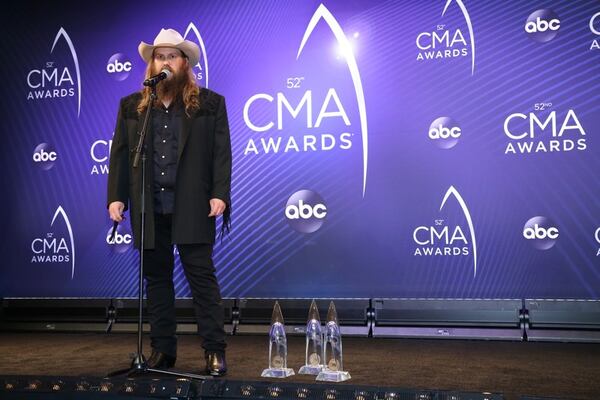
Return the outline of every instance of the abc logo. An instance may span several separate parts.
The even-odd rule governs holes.
[[[428,134],[429,138],[435,142],[438,147],[445,149],[449,149],[455,146],[458,142],[458,140],[461,136],[462,132],[456,121],[449,117],[439,117],[431,123]]]
[[[112,231],[112,226],[108,231],[106,237],[106,243],[112,246],[116,252],[120,253],[124,252],[129,248],[132,243],[132,235],[126,232],[120,231],[119,226],[116,231],[113,239],[111,241]]]
[[[539,226],[538,224],[534,224],[534,226],[529,228],[524,228],[524,237],[527,239],[544,239],[548,238],[553,239],[557,239],[559,235],[558,229],[554,227],[551,227],[547,229]]]
[[[321,196],[317,193],[310,190],[300,190],[295,193],[288,199],[285,210],[285,215],[291,227],[300,233],[311,233],[317,231],[323,225],[327,212],[327,208]]]
[[[325,205],[321,204],[317,204],[313,207],[307,204],[304,204],[303,200],[299,200],[298,205],[291,204],[286,207],[286,217],[290,219],[309,219],[314,216],[316,218],[322,219],[326,216],[327,212]]]
[[[57,153],[53,151],[47,152],[43,150],[45,149],[42,149],[38,152],[34,153],[33,158],[34,162],[56,161],[57,157]]]
[[[555,242],[559,237],[559,230],[551,220],[542,216],[536,216],[527,221],[523,229],[523,237],[528,240],[538,249],[543,250],[547,250],[554,246]]]
[[[543,9],[533,12],[527,19],[525,26],[525,30],[531,39],[540,42],[547,42],[553,39],[557,34],[561,23],[556,13],[549,9]]]
[[[107,64],[107,72],[111,73],[127,71],[127,72],[131,71],[131,63],[128,61],[124,63],[121,63],[117,60],[116,60],[112,63]]]
[[[57,159],[57,154],[54,150],[48,143],[42,143],[35,147],[32,158],[35,164],[39,165],[43,170],[48,170],[53,167],[55,162]]]
[[[556,31],[560,28],[560,21],[557,19],[553,19],[549,21],[543,20],[542,21],[538,16],[535,21],[536,22],[531,21],[526,23],[525,29],[527,33],[545,32],[549,30]]]
[[[112,245],[113,244],[131,244],[131,242],[132,238],[130,234],[125,234],[123,235],[118,232],[116,232],[113,240],[111,240],[111,234],[107,235],[107,243]]]
[[[106,71],[118,81],[122,81],[128,77],[130,72],[132,69],[132,65],[130,61],[127,61],[127,57],[121,53],[117,53],[112,55],[108,61],[106,68]]]
[[[454,138],[459,138],[461,135],[461,129],[457,127],[453,128],[447,128],[440,124],[436,127],[430,129],[429,134],[430,139],[447,139],[451,137]]]

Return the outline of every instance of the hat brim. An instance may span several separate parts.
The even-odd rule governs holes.
[[[154,49],[162,47],[173,48],[178,49],[183,52],[188,59],[192,67],[199,63],[199,55],[200,51],[198,46],[195,43],[188,40],[183,40],[185,41],[175,44],[171,43],[167,43],[152,45],[142,42],[138,45],[138,51],[142,59],[148,64],[152,59]]]

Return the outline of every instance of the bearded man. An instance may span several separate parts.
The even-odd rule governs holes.
[[[146,284],[152,353],[147,362],[149,368],[167,369],[174,366],[177,354],[175,295],[173,279],[174,257],[173,244],[177,247],[186,277],[192,293],[199,333],[205,353],[207,374],[223,376],[227,370],[225,355],[224,310],[212,258],[217,216],[223,215],[221,234],[229,229],[231,168],[231,150],[229,129],[224,98],[219,94],[197,85],[192,69],[199,61],[199,47],[194,43],[185,39],[174,29],[162,29],[152,45],[141,42],[138,48],[141,57],[147,64],[145,79],[166,69],[168,77],[157,85],[157,99],[152,101],[149,87],[121,99],[110,156],[107,205],[110,218],[116,222],[122,222],[125,211],[129,210],[135,246],[144,252],[144,275]],[[140,238],[142,167],[133,167],[135,152],[147,107],[152,107],[144,148],[146,156],[145,227],[145,242],[141,247]]]

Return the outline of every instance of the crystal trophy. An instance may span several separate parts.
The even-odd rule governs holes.
[[[317,381],[342,382],[351,378],[349,372],[343,370],[342,345],[341,334],[334,302],[331,302],[328,310],[325,337],[325,344],[324,359],[326,363],[324,368],[318,375],[316,379]]]
[[[313,300],[310,306],[306,328],[306,340],[305,365],[300,368],[299,374],[312,375],[318,375],[324,367],[323,362],[323,338],[318,308],[314,300]]]
[[[262,371],[261,377],[284,378],[295,374],[292,368],[287,368],[287,341],[282,313],[278,302],[276,302],[272,313],[271,326],[269,333],[269,367]]]

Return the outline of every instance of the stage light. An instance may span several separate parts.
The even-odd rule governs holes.
[[[366,391],[355,391],[355,397],[354,395],[355,400],[369,400],[370,396],[368,392]]]
[[[28,390],[38,390],[40,389],[42,385],[41,381],[37,380],[31,380],[30,382],[29,380],[26,388]]]
[[[52,381],[50,387],[51,385],[51,390],[57,392],[55,391],[60,391],[64,388],[64,384],[66,384],[61,380],[54,380],[56,381]]]
[[[84,391],[88,391],[90,388],[90,383],[84,379],[82,379],[76,383],[75,390],[80,392]]]
[[[15,399],[28,399],[35,394],[44,397],[81,398],[93,393],[101,393],[106,395],[119,393],[124,395],[141,397],[151,395],[155,397],[176,399],[192,399],[198,387],[188,379],[177,380],[169,379],[108,378],[50,376],[40,377],[24,376],[18,377],[10,376],[4,377],[0,376],[0,399],[4,398],[3,393],[9,393],[16,396]],[[282,398],[282,391],[279,400]]]
[[[428,393],[419,393],[416,398],[418,399],[416,400],[432,400],[432,398],[430,394]]]
[[[152,394],[156,394],[162,392],[166,390],[166,387],[162,384],[160,379],[152,379],[152,382],[149,387],[149,393]]]
[[[129,379],[123,384],[122,391],[124,391],[126,393],[134,393],[136,385],[134,381]]]
[[[240,394],[245,397],[250,397],[254,395],[255,390],[254,386],[250,385],[242,385],[240,388]]]
[[[307,388],[303,387],[299,387],[297,390],[297,398],[300,399],[306,399],[309,395],[310,394],[310,390]]]
[[[184,379],[177,379],[177,382],[175,392],[178,396],[182,394],[185,388],[183,384],[188,381]]]
[[[324,392],[324,399],[327,400],[336,400],[337,398],[338,393],[337,390],[333,389],[326,389]]]
[[[387,400],[397,400],[398,398],[398,394],[395,392],[386,392],[384,396],[384,399]]]
[[[273,398],[277,398],[283,393],[283,389],[277,386],[270,386],[268,389],[268,391],[269,395]]]
[[[100,385],[100,392],[110,392],[114,385],[112,382],[107,381],[103,381]]]

